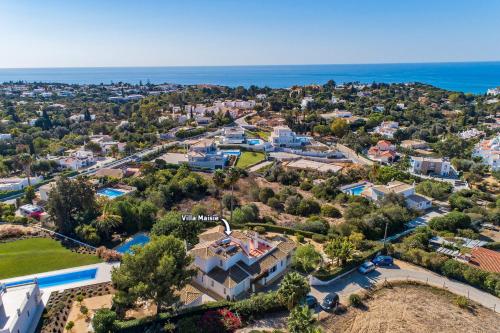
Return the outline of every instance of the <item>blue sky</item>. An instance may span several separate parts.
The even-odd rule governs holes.
[[[500,1],[494,0],[412,0],[303,1],[283,0],[181,0],[177,1],[81,0],[6,0],[0,2],[0,68],[19,67],[151,66],[302,64],[475,61],[500,60]]]

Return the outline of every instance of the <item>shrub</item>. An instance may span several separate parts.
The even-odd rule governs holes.
[[[470,227],[471,221],[470,217],[464,213],[453,211],[444,216],[436,217],[432,218],[429,224],[429,228],[439,231],[448,231],[455,232],[459,229],[467,229]]]
[[[297,195],[291,195],[286,198],[285,205],[285,212],[289,214],[296,215],[298,214],[298,206],[299,206],[301,202],[301,198]]]
[[[276,198],[275,197],[271,197],[267,202],[268,205],[272,208],[278,211],[282,211],[284,208],[283,204]]]
[[[340,218],[342,215],[340,211],[334,206],[329,204],[325,204],[321,206],[321,214],[326,217],[336,218]]]
[[[350,294],[349,299],[349,303],[350,305],[355,307],[359,307],[363,304],[361,296],[357,294]]]
[[[256,221],[258,219],[259,213],[258,207],[254,204],[249,204],[236,209],[233,213],[233,222],[237,224],[243,224]]]
[[[469,306],[469,300],[464,296],[457,296],[454,301],[455,304],[461,308],[468,308]]]
[[[203,328],[203,332],[211,333],[228,332],[233,332],[238,329],[242,326],[241,319],[228,309],[219,309],[212,311],[207,311],[202,317],[199,322],[199,326]]]
[[[267,204],[269,199],[273,197],[274,197],[275,193],[274,192],[271,188],[265,187],[261,189],[260,188],[259,196],[259,200],[264,203]]]
[[[122,257],[122,254],[116,251],[111,249],[109,249],[105,248],[107,247],[101,246],[97,248],[96,252],[97,256],[107,262],[113,262],[120,261]]]
[[[304,199],[302,200],[301,200],[298,207],[297,208],[297,214],[303,216],[308,216],[316,214],[319,214],[321,210],[320,206],[318,202],[312,199]]]
[[[92,320],[92,324],[95,333],[109,333],[114,331],[114,323],[118,315],[113,311],[109,309],[100,309],[96,311]]]
[[[198,325],[199,319],[200,321],[200,316],[190,316],[188,317],[184,317],[182,318],[178,321],[176,326],[177,332],[182,333],[199,333],[200,329]]]
[[[312,240],[319,243],[323,243],[327,241],[328,239],[328,237],[324,235],[315,234],[312,236]]]
[[[304,236],[300,234],[295,234],[297,242],[302,243],[304,242]]]
[[[328,222],[318,217],[311,217],[304,223],[300,223],[295,225],[295,228],[306,231],[322,234],[327,234],[329,226]]]
[[[266,229],[264,227],[260,226],[257,226],[252,229],[260,234],[262,234],[266,232]]]

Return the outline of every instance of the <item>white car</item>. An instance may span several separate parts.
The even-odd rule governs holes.
[[[366,274],[376,269],[376,267],[371,261],[367,261],[358,267],[358,271],[363,274]]]

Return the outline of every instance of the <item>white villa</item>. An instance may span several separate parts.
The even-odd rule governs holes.
[[[441,176],[449,176],[452,169],[451,165],[449,160],[441,158],[437,158],[419,157],[410,156],[410,171],[417,174],[422,174],[426,175],[433,174]]]
[[[393,181],[385,185],[375,185],[367,188],[362,194],[374,201],[379,201],[383,199],[387,194],[392,193],[402,195],[405,199],[407,207],[412,209],[421,210],[426,210],[432,206],[432,200],[429,198],[419,194],[416,194],[414,185],[410,185],[399,181]]]
[[[296,247],[294,242],[286,238],[278,236],[271,238],[266,238],[253,231],[233,231],[228,237],[224,232],[224,227],[218,226],[203,233],[199,236],[200,242],[190,252],[194,258],[194,265],[197,271],[197,275],[194,279],[195,283],[227,299],[233,299],[244,292],[255,291],[256,286],[266,286],[284,273],[291,264],[293,253]]]
[[[29,182],[32,186],[42,181],[43,177],[39,176],[41,177],[30,177],[30,181],[28,182],[28,178],[13,177],[5,178],[0,178],[0,191],[14,191],[21,190],[28,186]]]
[[[203,139],[191,145],[189,151],[187,155],[188,159],[188,164],[191,166],[201,168],[214,169],[223,168],[226,163],[226,158],[221,151],[217,149],[214,139]]]
[[[59,165],[64,168],[74,170],[78,170],[85,167],[92,165],[95,161],[94,154],[90,151],[82,150],[78,150],[71,153],[69,157],[65,157],[58,160]]]
[[[308,105],[314,101],[313,97],[309,96],[304,97],[301,101],[301,105],[302,109],[308,108],[307,107]]]
[[[287,147],[291,148],[303,146],[306,143],[295,135],[297,134],[291,130],[288,126],[278,126],[274,127],[273,131],[270,136],[269,140],[273,147]]]
[[[374,132],[388,138],[393,138],[394,134],[399,128],[399,123],[394,121],[383,121],[379,126],[375,127]]]
[[[244,143],[246,139],[245,137],[245,133],[243,129],[239,127],[227,127],[223,129],[223,136],[222,143],[225,144],[240,144]]]
[[[44,307],[42,300],[41,292],[37,283],[13,287],[5,287],[4,285],[0,285],[0,333],[30,333],[34,331]]]
[[[500,133],[497,136],[491,139],[487,140],[482,140],[475,148],[472,155],[474,157],[481,157],[484,163],[490,166],[493,171],[500,170]]]

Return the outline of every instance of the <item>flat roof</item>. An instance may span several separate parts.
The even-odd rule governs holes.
[[[12,322],[17,316],[17,309],[23,306],[26,300],[26,293],[28,292],[32,294],[35,288],[35,284],[24,285],[15,287],[11,287],[7,288],[5,293],[0,294],[2,299],[5,311],[7,318],[7,320],[3,322],[0,321],[0,329],[2,330],[7,328],[11,326]]]

